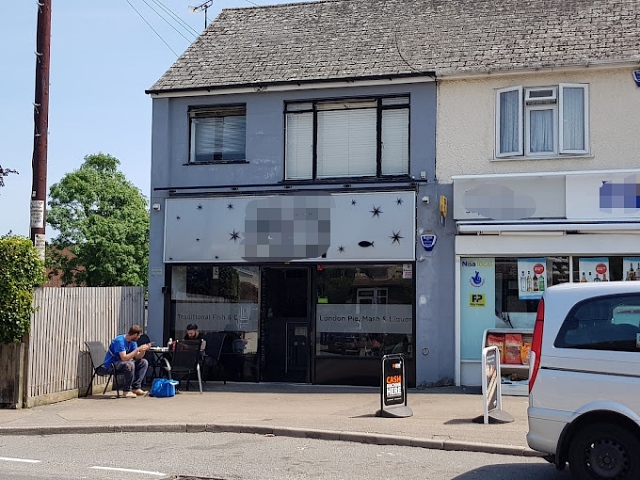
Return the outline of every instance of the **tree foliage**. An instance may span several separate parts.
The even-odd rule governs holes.
[[[51,186],[47,223],[58,231],[59,235],[53,239],[47,253],[47,266],[52,269],[51,275],[61,274],[64,285],[107,286],[146,286],[149,248],[149,215],[147,199],[118,169],[120,161],[111,155],[99,153],[87,156],[79,169],[65,175],[60,182]]]
[[[34,311],[33,304],[33,296],[34,288],[41,285],[46,279],[44,265],[32,243],[28,238],[12,235],[0,236],[0,343],[19,343],[24,335],[29,331],[31,315]]]
[[[4,169],[0,164],[0,187],[4,187],[4,179],[3,177],[7,176],[10,174],[16,174],[20,173],[15,170],[6,168]]]

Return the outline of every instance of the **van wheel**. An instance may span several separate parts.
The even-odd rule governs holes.
[[[635,480],[640,479],[640,440],[628,430],[617,425],[600,423],[583,427],[574,434],[569,446],[568,459],[572,476],[577,480]]]

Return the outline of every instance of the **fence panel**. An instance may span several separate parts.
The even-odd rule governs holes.
[[[116,335],[126,332],[130,326],[136,324],[144,326],[145,304],[143,287],[74,287],[70,288],[38,288],[35,292],[34,305],[37,311],[32,315],[28,357],[28,368],[25,395],[26,406],[50,403],[68,398],[86,390],[91,377],[91,362],[84,341],[101,341],[107,346]]]

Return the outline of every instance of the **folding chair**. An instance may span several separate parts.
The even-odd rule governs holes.
[[[222,379],[224,384],[226,384],[226,374],[221,357],[223,350],[223,348],[227,334],[223,332],[213,332],[205,335],[206,344],[205,351],[204,365],[206,372],[206,380],[212,380],[214,371]]]
[[[85,342],[88,348],[91,359],[92,367],[93,372],[90,383],[85,394],[86,398],[92,390],[93,383],[95,376],[108,376],[107,382],[103,391],[105,394],[112,377],[117,391],[117,397],[120,397],[120,389],[118,381],[118,374],[115,369],[115,365],[111,365],[108,369],[104,369],[104,360],[106,353],[106,348],[102,342]]]
[[[176,341],[172,355],[170,377],[177,381],[186,380],[186,390],[189,390],[190,381],[192,373],[197,373],[200,393],[202,393],[202,381],[199,361],[201,344],[201,340],[184,340],[180,341]]]

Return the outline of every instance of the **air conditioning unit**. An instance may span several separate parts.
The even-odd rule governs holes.
[[[529,88],[525,89],[525,102],[527,105],[546,104],[553,104],[557,102],[557,91],[556,87],[548,87],[544,88]]]

